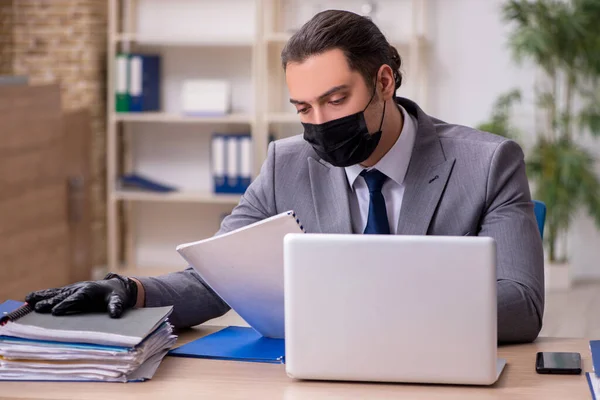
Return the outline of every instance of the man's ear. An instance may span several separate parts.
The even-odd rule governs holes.
[[[380,67],[378,74],[378,84],[379,88],[382,92],[383,100],[387,101],[393,97],[395,93],[395,81],[393,71],[389,65],[385,64]]]

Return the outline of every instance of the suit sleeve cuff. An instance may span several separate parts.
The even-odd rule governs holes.
[[[145,298],[144,302],[143,307],[159,307],[173,304],[173,299],[171,299],[163,289],[162,291],[158,280],[152,277],[133,277],[140,282],[144,289],[145,294]]]

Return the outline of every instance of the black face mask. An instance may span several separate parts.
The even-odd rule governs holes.
[[[375,90],[372,96],[364,110],[360,112],[320,124],[316,124],[302,123],[304,130],[304,139],[311,144],[316,153],[324,160],[337,167],[345,167],[361,163],[370,157],[376,148],[381,138],[382,132],[381,130],[385,113],[385,101],[379,130],[372,134],[369,133],[364,116],[364,112],[369,106],[375,95]]]

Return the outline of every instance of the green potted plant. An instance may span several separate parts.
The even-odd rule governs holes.
[[[509,0],[503,6],[503,18],[513,27],[509,37],[509,46],[516,61],[533,61],[543,74],[544,80],[535,90],[536,106],[545,118],[544,126],[537,129],[535,143],[527,153],[527,171],[533,187],[533,197],[547,204],[545,239],[548,261],[547,275],[552,274],[551,268],[556,265],[568,265],[568,256],[565,245],[558,251],[560,242],[564,243],[574,216],[584,207],[600,229],[600,182],[595,172],[596,161],[589,151],[576,140],[584,135],[600,136],[600,0]],[[514,130],[510,124],[510,110],[512,105],[521,99],[520,91],[514,90],[499,97],[489,121],[480,125],[479,129],[514,138]],[[568,270],[559,272],[568,276]]]

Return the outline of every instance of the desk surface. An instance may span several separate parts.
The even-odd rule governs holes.
[[[286,376],[284,365],[278,365],[170,357],[166,357],[152,380],[141,383],[86,383],[0,382],[0,398],[49,399],[170,399],[184,399],[191,395],[195,398],[226,399],[284,399],[288,400],[305,399],[380,399],[399,398],[424,399],[520,399],[592,399],[584,375],[573,376],[563,375],[539,375],[534,371],[535,356],[537,351],[564,351],[581,352],[584,371],[592,371],[591,358],[587,339],[563,339],[541,338],[532,344],[499,347],[499,356],[508,360],[507,365],[498,382],[490,387],[362,383],[343,383],[296,381]],[[198,327],[181,333],[178,345],[221,329],[217,327]]]

